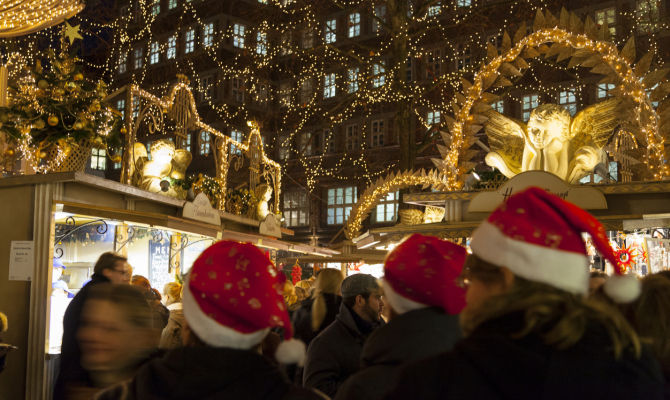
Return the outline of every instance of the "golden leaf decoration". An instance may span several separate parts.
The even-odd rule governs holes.
[[[533,24],[533,31],[537,31],[541,30],[544,26],[545,21],[544,16],[541,10],[539,9],[538,8]]]
[[[634,69],[635,75],[639,76],[643,76],[647,74],[650,68],[653,58],[654,54],[650,50],[650,52],[644,55],[637,63]]]
[[[635,54],[635,42],[634,37],[631,37],[626,43],[622,50],[621,49],[620,55],[630,63],[634,63],[636,55]]]

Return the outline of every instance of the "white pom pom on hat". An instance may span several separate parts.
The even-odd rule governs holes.
[[[606,281],[604,285],[604,290],[607,296],[616,302],[624,304],[632,302],[638,298],[641,292],[641,286],[639,280],[633,275],[623,275],[615,274]]]
[[[295,339],[290,339],[280,343],[276,351],[275,355],[275,359],[279,362],[283,364],[297,364],[302,367],[304,364],[306,349],[305,343],[299,340]]]

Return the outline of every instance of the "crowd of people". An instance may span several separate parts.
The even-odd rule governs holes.
[[[92,280],[77,293],[65,312],[60,369],[54,399],[369,399],[545,399],[564,398],[595,399],[670,399],[670,336],[670,272],[658,273],[639,280],[619,267],[601,224],[587,212],[541,189],[531,188],[511,197],[474,231],[469,255],[464,247],[436,237],[413,234],[388,254],[381,281],[365,273],[345,277],[339,269],[322,269],[315,278],[291,284],[262,251],[252,245],[230,241],[218,241],[198,256],[183,284],[171,282],[159,293],[144,276],[134,276],[126,258],[114,253],[103,253],[95,265]],[[614,266],[614,276],[589,272],[583,233],[588,234],[600,254]]]

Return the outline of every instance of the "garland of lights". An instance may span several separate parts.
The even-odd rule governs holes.
[[[387,176],[379,179],[371,185],[367,187],[356,204],[351,211],[345,226],[344,230],[346,237],[350,240],[359,236],[362,226],[362,222],[381,199],[391,192],[419,185],[425,189],[430,187],[436,190],[448,190],[449,181],[446,176],[435,170],[426,171],[422,169],[418,171],[410,171],[391,173]]]
[[[461,177],[472,167],[466,151],[475,141],[475,134],[481,129],[486,117],[482,115],[498,97],[486,92],[491,85],[504,86],[511,85],[509,79],[521,75],[521,71],[528,66],[521,51],[526,50],[526,57],[535,57],[544,52],[546,58],[558,55],[562,59],[572,58],[575,65],[591,66],[591,72],[606,75],[609,81],[619,83],[617,95],[633,98],[636,104],[635,114],[641,135],[646,141],[648,151],[645,161],[654,179],[661,179],[670,175],[670,168],[664,162],[664,138],[659,132],[660,119],[651,104],[646,88],[662,81],[669,70],[662,69],[647,74],[653,55],[644,56],[635,68],[630,65],[635,57],[634,42],[631,38],[620,53],[614,44],[598,39],[605,37],[608,31],[604,25],[599,33],[596,26],[588,17],[583,24],[574,14],[562,9],[559,21],[547,10],[545,15],[538,9],[533,28],[534,32],[524,37],[522,28],[515,36],[514,47],[506,32],[503,39],[503,55],[498,55],[497,49],[489,46],[489,61],[475,75],[473,83],[463,80],[464,94],[456,94],[455,118],[451,120],[449,132],[443,132],[444,141],[451,144],[449,148],[439,147],[444,159],[436,161],[448,178],[450,190],[457,189],[462,185]],[[670,90],[664,85],[659,85],[658,97],[664,98]],[[549,48],[546,43],[564,47]],[[637,74],[645,74],[640,78]]]
[[[0,38],[5,38],[26,35],[56,25],[80,12],[85,6],[83,2],[79,0],[4,0],[0,12]]]

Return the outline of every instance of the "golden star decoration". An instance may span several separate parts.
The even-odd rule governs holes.
[[[79,28],[80,26],[79,24],[73,27],[67,22],[65,22],[64,35],[69,41],[71,45],[73,43],[75,39],[83,39],[83,38],[79,32]]]

